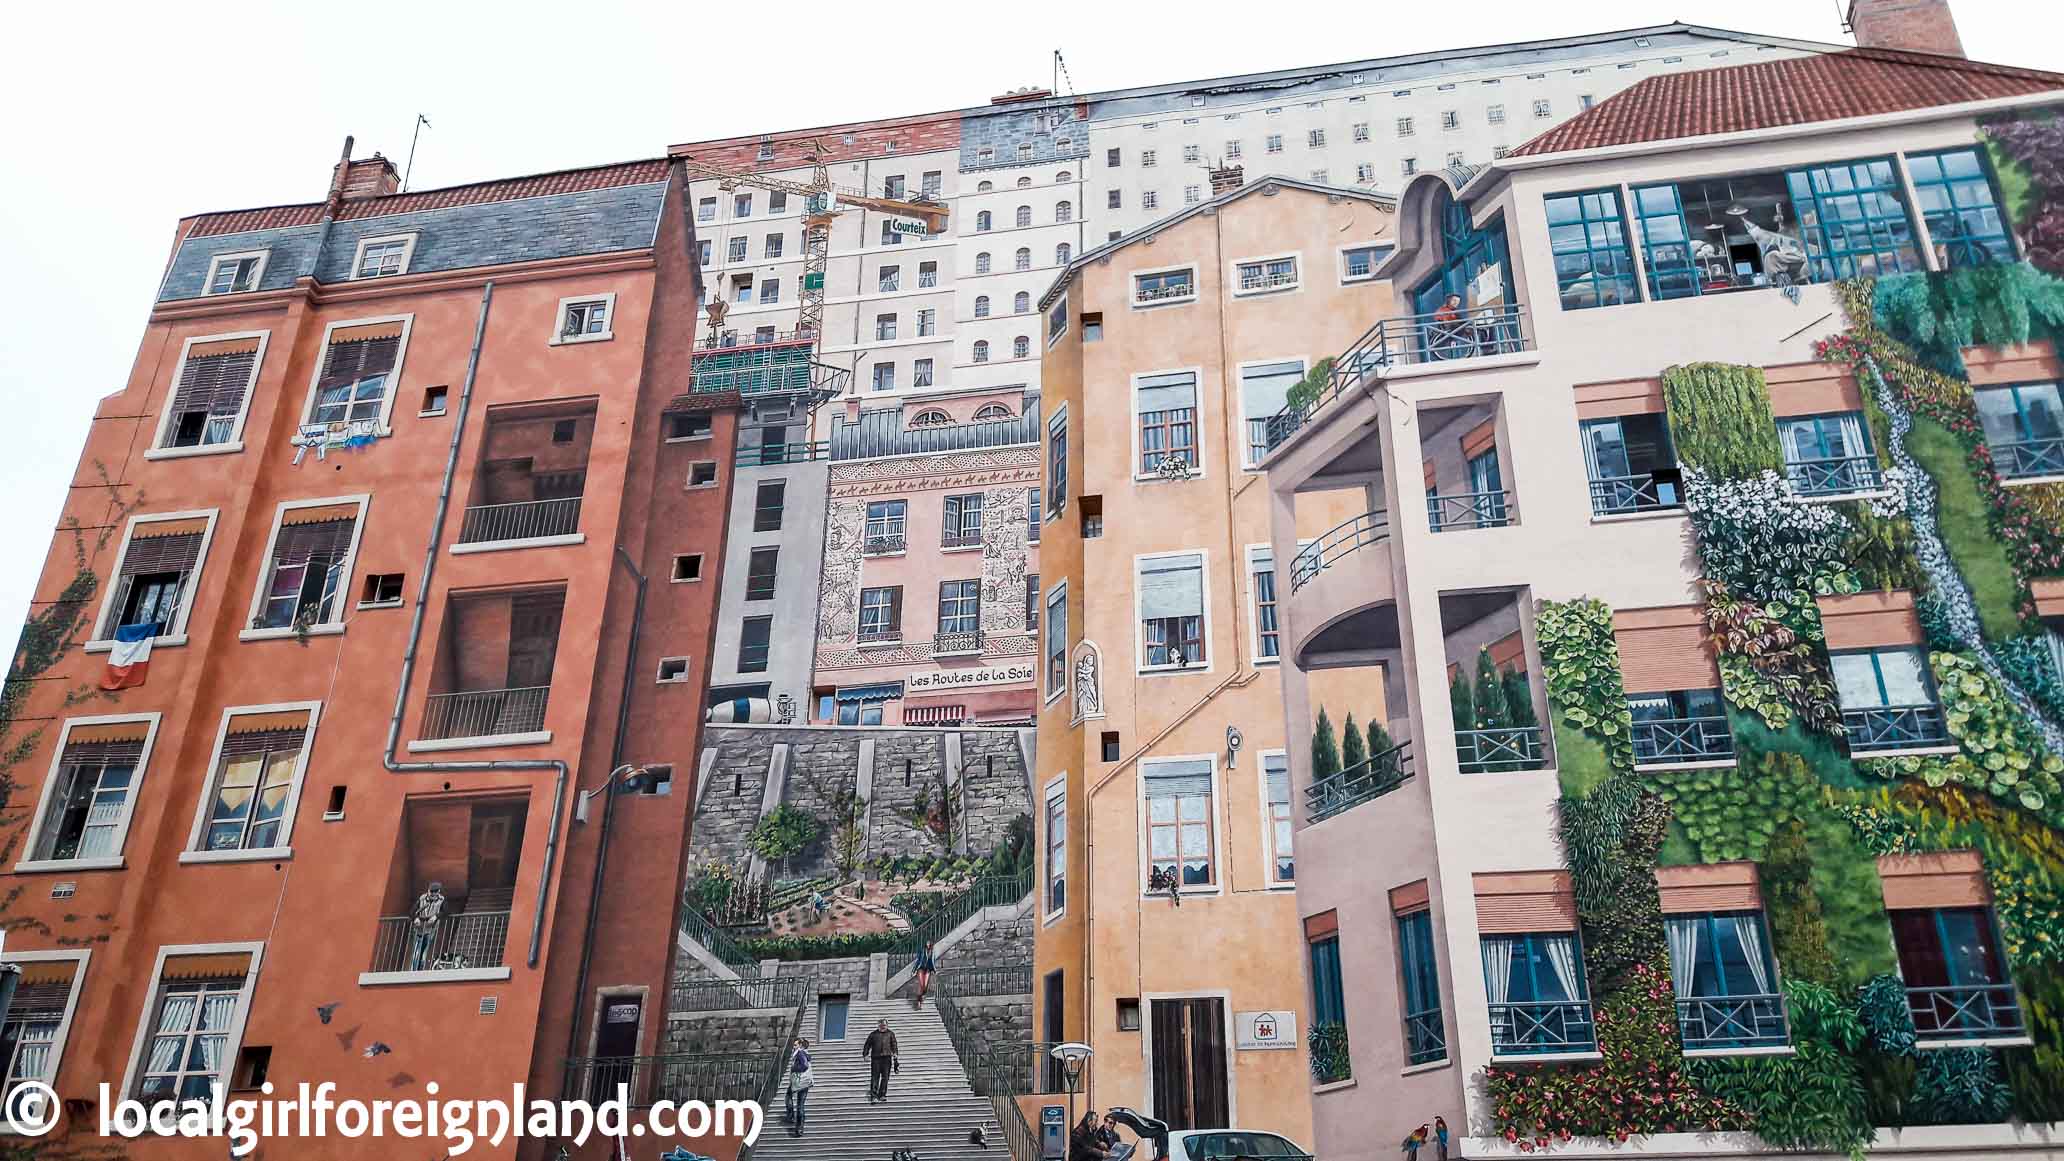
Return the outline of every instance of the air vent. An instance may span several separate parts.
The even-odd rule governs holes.
[[[72,898],[76,892],[76,882],[61,882],[53,885],[50,897],[54,899]]]
[[[498,1006],[498,999],[494,996],[481,996],[479,1003],[479,1014],[484,1016],[496,1014]]]

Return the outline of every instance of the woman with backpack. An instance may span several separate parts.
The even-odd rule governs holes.
[[[800,1136],[803,1131],[806,1113],[807,1096],[814,1082],[808,1050],[809,1040],[798,1036],[792,1043],[788,1069],[787,1114],[791,1136]]]

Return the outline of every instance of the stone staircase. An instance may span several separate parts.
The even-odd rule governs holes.
[[[905,1000],[857,1001],[850,1006],[846,1040],[813,1043],[811,1051],[815,1084],[810,1094],[804,1135],[794,1138],[782,1120],[783,1094],[770,1098],[766,1126],[751,1152],[751,1161],[889,1161],[895,1149],[912,1149],[920,1161],[959,1161],[987,1157],[997,1161],[1010,1161],[1010,1153],[988,1099],[973,1092],[935,1005],[929,999],[918,1009]],[[861,1053],[865,1038],[885,1018],[898,1039],[902,1070],[891,1077],[887,1103],[868,1102],[868,1065]],[[817,1005],[812,1003],[802,1023],[806,1036],[819,1026]],[[980,1126],[987,1146],[979,1149],[967,1143],[970,1132]]]

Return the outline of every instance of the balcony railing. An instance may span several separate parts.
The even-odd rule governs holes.
[[[869,527],[864,534],[863,554],[870,556],[894,554],[904,552],[906,548],[906,535],[903,526],[892,527]]]
[[[792,1008],[807,1002],[808,977],[771,976],[736,980],[708,979],[682,981],[674,985],[669,996],[667,1009],[671,1012],[739,1011],[743,1010]]]
[[[1911,987],[1907,989],[1909,1007],[1917,1035],[1923,1039],[1983,1039],[2026,1035],[2024,1019],[2013,986],[2008,983],[1939,987]]]
[[[1318,781],[1305,789],[1308,822],[1316,823],[1395,790],[1412,777],[1410,744],[1408,740],[1385,752]]]
[[[1774,1047],[1789,1043],[1783,998],[1776,994],[1749,994],[1745,995],[1680,997],[1676,1000],[1680,1034],[1684,1048],[1689,1051]]]
[[[1426,496],[1430,531],[1441,532],[1469,528],[1505,527],[1512,522],[1511,493],[1508,489]]]
[[[628,1090],[631,1108],[647,1108],[663,1100],[679,1104],[691,1100],[712,1103],[719,1100],[752,1100],[758,1097],[765,1067],[764,1053],[732,1053],[567,1059],[565,1067],[563,1098],[598,1103],[615,1098],[620,1086]]]
[[[941,548],[957,548],[979,546],[983,541],[981,529],[948,531],[941,535]]]
[[[1995,467],[2001,476],[2011,479],[2064,474],[2064,436],[2028,440],[1990,443],[1989,447]]]
[[[1637,720],[1633,722],[1631,737],[1635,761],[1641,764],[1655,764],[1727,760],[1734,757],[1733,741],[1728,721],[1723,715],[1681,718]]]
[[[743,445],[737,451],[740,466],[766,466],[805,462],[828,458],[828,441]]]
[[[862,644],[880,644],[898,642],[902,637],[900,625],[862,625],[856,632],[856,642]]]
[[[980,629],[962,631],[942,632],[935,635],[932,647],[934,657],[957,654],[980,653],[984,644],[984,635]]]
[[[878,279],[878,293],[889,293],[898,291],[900,286],[900,279],[898,275],[884,275]]]
[[[383,917],[379,919],[369,972],[443,971],[502,966],[511,913],[505,910],[462,913],[441,918],[433,929],[418,931],[411,916]]]
[[[549,686],[530,687],[432,694],[427,697],[422,737],[427,740],[495,736],[536,732],[543,729]]]
[[[1033,966],[1029,961],[976,967],[942,969],[937,972],[934,985],[940,992],[958,997],[980,997],[1030,994],[1033,984]]]
[[[1610,476],[1594,478],[1590,481],[1591,499],[1595,516],[1618,515],[1682,507],[1682,500],[1676,481],[1652,472],[1626,476]]]
[[[731,936],[713,923],[693,905],[682,907],[680,912],[682,928],[686,934],[724,962],[742,977],[757,977],[759,973],[758,961],[745,952]],[[670,1000],[670,1005],[678,1006],[678,1000]]]
[[[1488,1006],[1495,1055],[1530,1055],[1592,1052],[1597,1049],[1590,1002],[1580,1000],[1492,1004]]]
[[[1407,1013],[1404,1018],[1404,1033],[1408,1065],[1416,1065],[1444,1059],[1447,1054],[1443,1014],[1440,1008],[1436,1007],[1425,1011]]]
[[[1296,285],[1299,279],[1295,272],[1262,273],[1258,272],[1243,272],[1240,277],[1240,290],[1245,291],[1254,291],[1276,289]]]
[[[578,531],[582,497],[576,495],[563,498],[474,506],[465,509],[458,543],[465,544],[523,540],[570,535]]]
[[[1455,733],[1460,772],[1475,773],[1538,769],[1545,763],[1545,746],[1540,726],[1460,730]]]
[[[1183,283],[1172,285],[1165,285],[1157,288],[1137,290],[1135,294],[1135,303],[1149,303],[1194,298],[1196,293],[1194,283]]]
[[[921,271],[917,276],[916,286],[920,289],[934,288],[937,284],[937,275],[935,271]]]
[[[1293,594],[1334,562],[1363,547],[1388,540],[1387,512],[1377,511],[1357,516],[1330,529],[1296,555],[1290,565],[1290,590]]]
[[[1784,471],[1796,495],[1811,497],[1841,495],[1875,490],[1881,485],[1882,477],[1876,457],[1872,454],[1843,457],[1816,458],[1787,461]]]
[[[1268,421],[1267,446],[1271,451],[1295,433],[1311,415],[1337,395],[1356,387],[1365,376],[1384,367],[1462,360],[1525,350],[1529,346],[1524,308],[1515,303],[1465,312],[1460,319],[1438,320],[1432,315],[1401,316],[1380,320],[1351,347],[1335,358],[1330,374],[1311,401],[1288,405]]]
[[[1858,709],[1844,709],[1843,717],[1851,753],[1862,753],[1941,745],[1949,740],[1941,707],[1934,705],[1911,706]]]

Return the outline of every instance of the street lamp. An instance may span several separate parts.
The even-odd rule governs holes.
[[[1069,1129],[1072,1134],[1075,1124],[1075,1097],[1082,1074],[1094,1050],[1089,1045],[1079,1042],[1065,1042],[1051,1047],[1049,1055],[1061,1063],[1069,1099]]]
[[[612,791],[620,780],[628,791],[642,791],[651,777],[646,767],[633,764],[626,764],[616,768],[601,786],[579,792],[576,798],[574,820],[578,823],[586,823],[588,819],[588,803],[592,798]]]

